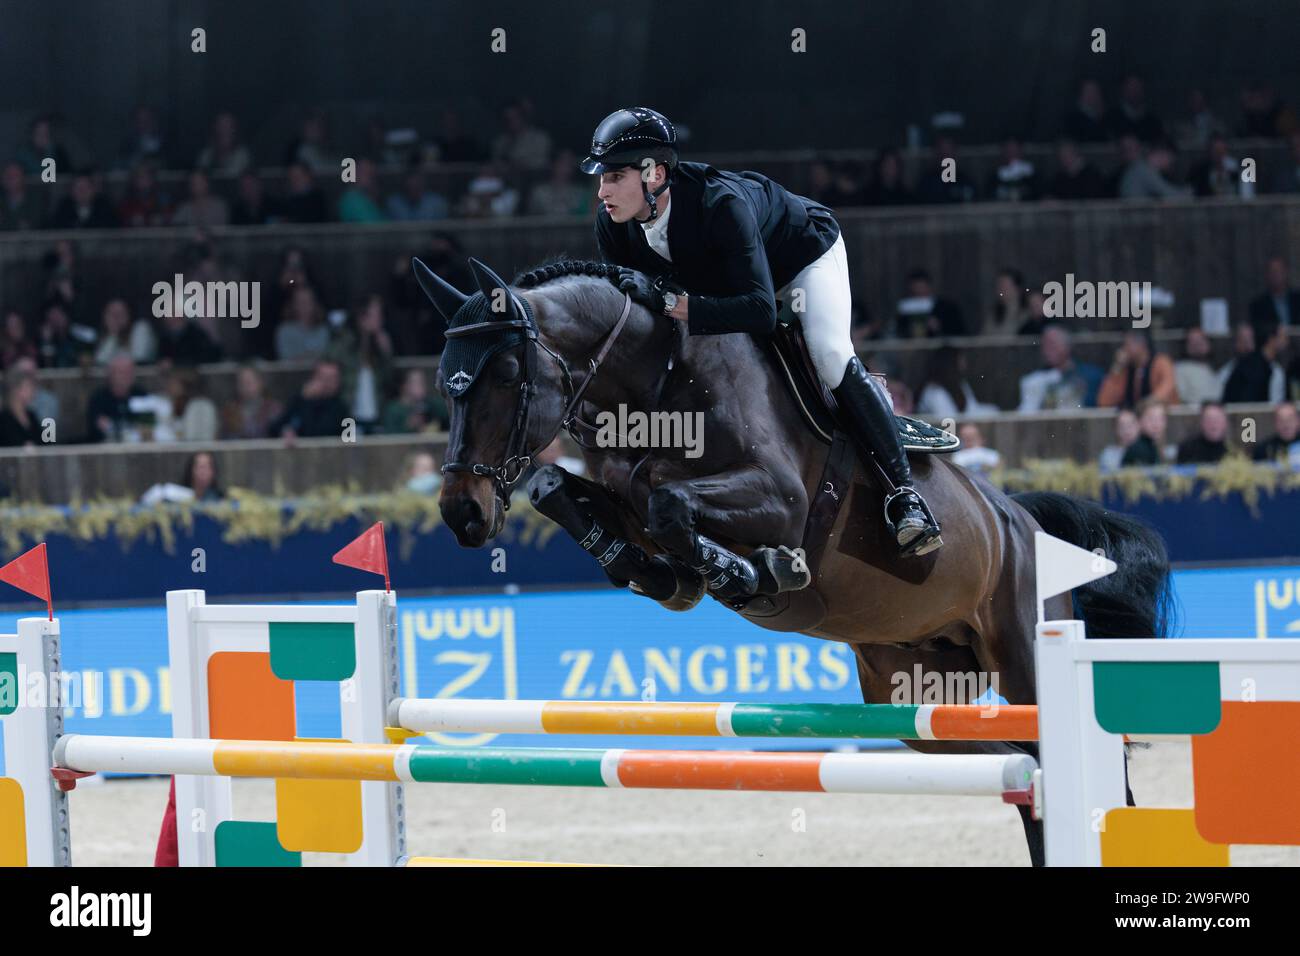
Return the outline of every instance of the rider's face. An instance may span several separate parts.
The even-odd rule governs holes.
[[[648,215],[649,211],[643,194],[641,178],[639,172],[631,167],[601,174],[598,196],[614,223],[624,223],[634,218],[641,219]]]

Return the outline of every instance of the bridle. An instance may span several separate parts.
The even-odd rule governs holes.
[[[516,329],[524,332],[524,367],[510,433],[507,440],[504,460],[499,467],[475,462],[454,461],[443,463],[442,473],[464,472],[493,479],[496,494],[504,509],[509,511],[511,491],[539,453],[551,443],[562,427],[576,437],[575,427],[594,428],[578,418],[577,409],[585,393],[626,325],[631,312],[632,300],[626,293],[620,316],[589,363],[586,377],[575,390],[569,363],[542,340],[528,303],[511,294],[519,314],[517,318],[473,323],[446,330],[447,339]],[[559,425],[531,451],[527,450],[529,415],[538,387],[534,379],[537,346],[545,351],[559,367],[566,404]]]

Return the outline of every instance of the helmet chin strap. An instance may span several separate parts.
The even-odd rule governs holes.
[[[638,221],[645,222],[652,222],[658,217],[657,198],[670,187],[671,177],[668,177],[662,185],[652,192],[647,187],[643,180],[643,195],[649,207],[650,213],[646,219]]]

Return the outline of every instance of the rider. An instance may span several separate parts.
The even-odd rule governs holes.
[[[855,353],[850,336],[850,289],[845,247],[831,210],[788,191],[760,173],[719,171],[705,164],[678,161],[675,128],[660,112],[635,106],[609,114],[595,129],[589,155],[579,165],[584,173],[601,175],[595,237],[604,260],[629,269],[619,287],[647,307],[684,323],[692,336],[738,332],[768,336],[777,324],[776,297],[790,304],[792,291],[802,290],[802,308],[795,309],[819,377],[832,390],[858,448],[873,454],[893,486],[884,500],[885,519],[904,555],[924,554],[941,546],[938,525],[912,484],[911,470],[889,404]]]

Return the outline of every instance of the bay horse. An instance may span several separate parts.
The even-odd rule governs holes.
[[[1033,644],[1036,620],[1034,533],[1040,529],[1116,561],[1117,573],[1047,602],[1047,620],[1081,616],[1091,637],[1165,636],[1168,562],[1160,536],[1134,520],[1060,493],[1008,495],[939,455],[913,456],[914,482],[942,523],[944,547],[922,557],[901,557],[884,524],[878,478],[869,468],[849,466],[851,479],[841,484],[823,555],[813,563],[802,550],[811,505],[822,490],[830,447],[806,422],[779,366],[749,334],[682,337],[675,321],[651,313],[616,289],[617,266],[563,260],[523,274],[511,286],[480,261],[469,260],[479,290],[467,296],[414,259],[418,280],[449,326],[439,377],[451,414],[439,511],[462,547],[479,548],[501,531],[513,486],[563,427],[580,443],[590,479],[549,464],[534,473],[528,491],[534,507],[559,524],[599,561],[611,581],[677,610],[689,610],[706,592],[757,625],[851,644],[865,702],[931,703],[911,681],[917,664],[925,675],[968,681],[982,675],[1011,704],[1035,703]],[[624,411],[703,413],[704,440],[693,456],[682,449],[593,441],[592,417]],[[1038,756],[1035,743],[907,741],[909,748],[928,753],[1028,753]],[[1033,864],[1043,863],[1042,826],[1020,807]],[[739,574],[741,556],[757,574]]]

